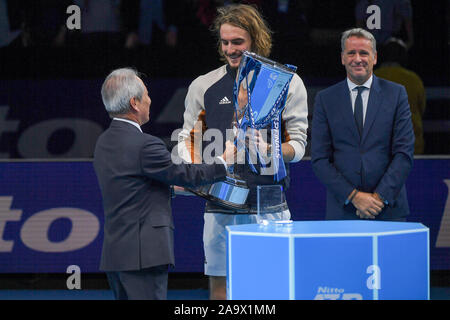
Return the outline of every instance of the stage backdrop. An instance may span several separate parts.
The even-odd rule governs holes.
[[[98,137],[109,125],[110,121],[102,102],[100,92],[103,79],[77,80],[60,79],[38,80],[0,80],[0,159],[67,159],[92,158],[95,144]],[[143,131],[160,137],[169,145],[178,139],[171,139],[173,131],[182,127],[185,99],[188,87],[193,79],[173,78],[144,78],[152,101],[149,122],[143,126]],[[450,154],[450,128],[449,123],[450,87],[426,87],[427,97],[427,107],[424,116],[424,127],[426,154]],[[309,123],[311,123],[315,95],[320,90],[341,80],[325,78],[303,78],[308,92]],[[308,143],[306,151],[308,156],[310,143]]]
[[[0,273],[65,273],[69,265],[78,265],[83,273],[92,273],[99,272],[98,268],[103,236],[103,214],[101,196],[91,161],[56,161],[42,162],[31,161],[9,162],[0,162]],[[432,270],[450,270],[450,159],[415,159],[414,167],[407,181],[407,189],[411,212],[408,221],[420,222],[430,228],[430,244],[431,248],[430,265]],[[196,197],[177,196],[173,201],[173,211],[175,223],[175,244],[176,266],[173,272],[202,272],[204,259],[202,245],[203,215],[204,201]],[[304,160],[291,166],[292,183],[288,193],[288,200],[293,220],[323,220],[325,209],[325,189],[312,173],[310,160]]]

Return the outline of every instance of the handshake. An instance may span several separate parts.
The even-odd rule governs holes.
[[[356,214],[359,218],[364,219],[374,219],[381,212],[384,207],[384,203],[380,197],[377,193],[368,193],[359,191],[355,189],[350,196],[351,201],[356,208],[357,209]]]

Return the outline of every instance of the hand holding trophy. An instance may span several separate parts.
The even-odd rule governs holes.
[[[254,166],[256,160],[263,168],[272,162],[274,178],[277,182],[285,177],[286,173],[281,151],[280,125],[282,112],[285,105],[290,82],[296,70],[295,66],[284,65],[250,52],[244,51],[234,87],[233,94],[235,110],[234,119],[232,123],[232,128],[234,135],[234,143],[239,157],[239,151],[244,152],[246,162],[254,173],[260,174]],[[248,213],[246,202],[249,190],[246,182],[234,173],[234,166],[228,158],[227,149],[224,155],[228,164],[228,174],[226,180],[212,185],[200,187],[192,192],[219,205],[236,210],[236,213]],[[271,142],[265,141],[259,130],[271,126]],[[227,145],[233,142],[227,141]]]

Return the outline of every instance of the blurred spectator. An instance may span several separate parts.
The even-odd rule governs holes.
[[[34,46],[60,46],[64,44],[66,32],[65,20],[67,7],[73,2],[69,0],[43,0],[39,1],[27,0],[8,0],[0,0],[0,25],[1,33],[5,35],[1,37],[0,42],[4,45],[9,43],[15,39],[13,46],[19,46],[23,47]]]
[[[210,29],[215,18],[217,14],[217,9],[221,7],[229,5],[235,3],[239,3],[252,5],[258,7],[262,13],[262,3],[266,0],[194,0],[192,3],[194,10],[194,14],[195,20],[194,24],[196,25],[195,32],[198,43],[202,46],[199,51],[207,51],[213,47],[215,52],[217,45],[217,39]]]
[[[208,28],[210,27],[216,15],[218,7],[223,6],[223,1],[209,0],[198,0],[196,6],[196,17],[199,19],[200,23]]]
[[[446,23],[447,27],[447,43],[450,48],[450,4],[447,2],[445,18]]]
[[[217,14],[217,8],[225,6],[235,3],[239,3],[253,5],[261,9],[262,3],[266,0],[197,0],[196,3],[196,16],[203,25],[209,29]]]
[[[350,26],[354,25],[354,10],[349,9],[354,6],[355,0],[352,0],[350,5],[349,1],[323,0],[318,1],[310,0],[301,0],[301,2],[307,2],[307,10],[306,14],[310,30],[310,38],[315,47],[339,47],[339,42],[343,31],[347,30]]]
[[[295,0],[263,0],[260,5],[264,16],[265,17],[273,32],[274,45],[283,57],[288,57],[299,51],[306,42],[309,42],[309,28],[306,13],[308,9],[310,2],[305,0],[301,1]]]
[[[374,72],[377,76],[403,85],[406,89],[408,95],[408,99],[411,110],[411,114],[415,137],[415,154],[424,154],[424,143],[422,117],[426,107],[426,99],[424,86],[422,81],[418,75],[412,71],[405,68],[407,61],[407,51],[405,43],[399,39],[391,38],[386,43],[383,52],[383,62],[379,68]]]
[[[73,2],[69,0],[43,0],[39,1],[29,0],[20,0],[21,6],[25,13],[25,26],[24,31],[26,39],[26,46],[61,46],[64,44],[67,30],[66,25],[66,10]]]
[[[121,33],[120,16],[120,0],[74,0],[74,4],[78,5],[81,10],[81,30],[80,41],[83,46],[94,49],[97,48],[104,48],[119,47],[123,38]]]
[[[12,42],[20,35],[21,31],[22,30],[14,30],[11,28],[8,7],[8,2],[5,0],[0,0],[0,47],[6,47]]]
[[[355,10],[356,24],[358,27],[365,28],[373,34],[379,46],[383,46],[386,41],[392,37],[400,38],[405,42],[408,50],[410,49],[414,42],[414,36],[412,20],[413,11],[410,0],[360,0],[357,4]],[[381,24],[381,29],[367,29],[367,18],[373,13],[367,13],[367,8],[372,5],[376,5],[380,8]]]
[[[128,1],[122,1],[121,10],[123,27],[126,35],[125,44],[125,48],[134,48],[138,46],[148,46],[152,44],[159,46],[164,43],[168,46],[175,47],[178,41],[178,27],[177,29],[178,20],[182,21],[186,13],[178,10],[184,6],[183,3],[167,0],[130,0]]]

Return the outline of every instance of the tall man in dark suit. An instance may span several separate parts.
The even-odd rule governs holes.
[[[100,269],[107,272],[107,277],[116,299],[166,299],[167,293],[168,266],[174,264],[173,236],[173,221],[171,211],[171,185],[184,186],[194,186],[207,183],[211,183],[224,179],[226,172],[226,161],[234,158],[234,146],[229,144],[223,156],[218,159],[218,163],[209,165],[191,165],[185,164],[175,165],[172,161],[170,152],[159,138],[143,133],[140,126],[149,121],[150,99],[146,88],[136,71],[129,69],[118,69],[109,74],[102,87],[102,97],[106,110],[113,119],[110,126],[98,139],[94,155],[94,166],[102,193],[105,218],[103,246]]]
[[[414,136],[407,94],[403,86],[373,76],[373,66],[377,63],[376,42],[372,35],[367,31],[357,28],[344,32],[341,41],[342,50],[341,59],[347,73],[347,79],[318,93],[316,97],[312,125],[312,139],[311,144],[312,166],[317,177],[327,187],[327,200],[326,219],[372,219],[404,221],[409,213],[405,181],[413,165]]]

